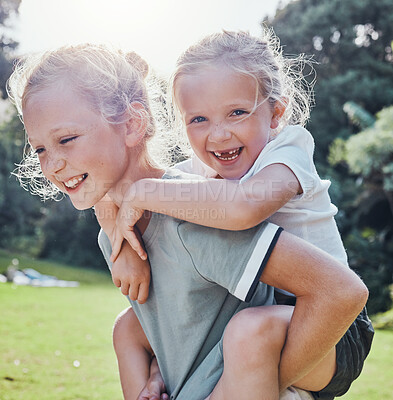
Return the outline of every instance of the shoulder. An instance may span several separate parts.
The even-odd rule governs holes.
[[[299,125],[286,126],[275,138],[269,142],[261,152],[251,168],[240,181],[243,182],[256,174],[264,168],[273,164],[283,164],[288,167],[297,175],[299,166],[306,171],[314,169],[313,164],[314,141],[309,131]]]
[[[242,300],[248,301],[249,297],[254,291],[264,267],[281,232],[281,228],[267,222],[262,223],[250,229],[241,231],[229,231],[206,227],[184,222],[178,226],[178,233],[184,247],[190,256],[195,268],[201,276],[226,288],[235,296]]]
[[[272,148],[284,146],[295,146],[304,149],[313,151],[315,146],[313,137],[309,131],[303,127],[299,125],[288,125],[267,145],[272,147]]]

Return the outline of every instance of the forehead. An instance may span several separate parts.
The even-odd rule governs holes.
[[[48,135],[58,130],[65,129],[85,129],[90,126],[96,125],[102,120],[99,115],[94,111],[88,102],[69,87],[62,87],[60,91],[58,85],[53,85],[30,94],[23,107],[23,117],[24,123],[30,143],[47,139]]]
[[[218,102],[229,102],[237,99],[240,100],[251,99],[254,103],[258,89],[258,83],[254,77],[234,70],[226,65],[218,65],[216,66],[208,66],[198,69],[192,73],[183,74],[178,77],[174,85],[174,96],[176,101],[179,105],[189,101],[198,101],[201,97],[213,99]]]

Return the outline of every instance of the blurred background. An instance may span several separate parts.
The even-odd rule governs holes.
[[[0,103],[0,272],[4,272],[11,264],[15,269],[32,267],[45,274],[56,274],[61,278],[80,281],[82,287],[56,290],[69,290],[77,297],[87,288],[110,287],[110,277],[96,243],[98,226],[91,210],[81,212],[74,209],[67,199],[44,202],[23,190],[11,172],[22,157],[25,139],[22,125],[8,101],[5,84],[12,70],[13,62],[24,53],[46,49],[63,44],[88,41],[114,44],[128,50],[136,50],[150,62],[155,72],[165,78],[169,75],[180,52],[206,34],[223,29],[244,29],[258,36],[262,24],[273,28],[288,56],[301,53],[313,57],[317,80],[315,87],[315,104],[308,126],[316,142],[315,160],[320,177],[331,180],[330,196],[340,210],[336,218],[348,254],[351,267],[363,278],[370,291],[368,309],[378,327],[384,330],[377,359],[392,355],[393,323],[391,286],[393,281],[393,0],[314,0],[270,1],[268,6],[259,1],[144,1],[120,1],[0,0],[0,86],[2,99]],[[35,392],[26,381],[27,372],[19,372],[22,357],[15,354],[16,343],[7,342],[5,338],[15,338],[15,328],[4,323],[0,322],[0,352],[5,358],[4,368],[0,367],[0,399],[37,398],[23,391]],[[393,400],[393,378],[391,361],[367,371],[371,379],[348,399],[382,397]],[[0,304],[3,317],[8,309],[11,320],[17,303],[19,313],[33,303],[43,301],[37,312],[53,300],[43,300],[43,293],[24,288],[7,289],[7,284],[0,283]],[[105,307],[113,301],[115,310],[107,311],[103,324],[107,327],[104,352],[110,353],[110,325],[117,312],[127,304],[111,286]],[[115,388],[107,398],[92,388],[89,394],[58,392],[47,399],[120,398],[116,374],[110,376]],[[81,302],[96,301],[99,294],[87,291]],[[20,396],[15,392],[15,380],[21,383]],[[373,382],[376,387],[373,393],[364,394]],[[53,292],[51,298],[62,298],[63,293]],[[110,354],[110,362],[115,372],[114,358]],[[41,386],[38,397],[46,398]],[[91,313],[100,312],[92,303]],[[52,357],[48,354],[45,363],[52,363]],[[75,309],[70,309],[70,318],[74,319]],[[74,305],[80,314],[83,306]],[[64,294],[63,304],[70,302]],[[32,322],[33,333],[37,326]]]

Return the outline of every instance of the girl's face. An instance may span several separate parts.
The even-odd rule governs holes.
[[[271,130],[278,126],[277,112],[266,100],[252,112],[256,101],[257,83],[252,77],[241,74],[225,66],[204,68],[194,74],[180,76],[177,80],[175,86],[175,98],[185,124],[189,141],[196,155],[206,164],[215,170],[224,179],[240,179],[251,167],[262,150],[269,141]],[[257,98],[258,103],[263,99]]]
[[[68,194],[74,206],[78,209],[87,209],[96,204],[109,190],[114,188],[126,172],[128,157],[124,137],[124,125],[112,125],[103,120],[101,116],[94,112],[86,101],[65,85],[55,85],[32,95],[27,101],[23,111],[24,121],[30,144],[38,155],[43,174],[64,193]]]

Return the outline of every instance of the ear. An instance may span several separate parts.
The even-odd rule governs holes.
[[[125,123],[126,125],[126,145],[129,147],[133,147],[139,144],[143,138],[146,132],[147,126],[147,122],[148,115],[145,108],[141,103],[137,102],[132,102],[130,106],[130,110],[128,113],[128,118]]]
[[[288,102],[287,98],[280,98],[282,99],[276,101],[273,108],[273,113],[270,126],[271,129],[275,129],[278,127],[280,119],[281,119],[286,109]]]

